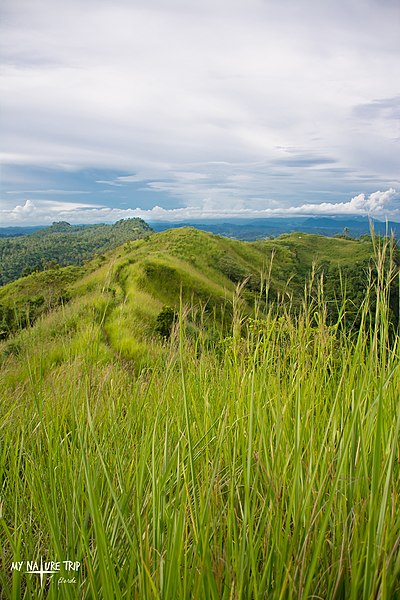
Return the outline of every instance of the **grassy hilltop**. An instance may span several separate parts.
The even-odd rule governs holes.
[[[0,467],[2,478],[0,525],[3,568],[0,573],[3,598],[307,598],[393,598],[400,593],[399,433],[400,429],[398,307],[399,256],[387,240],[349,240],[297,234],[252,243],[238,242],[184,227],[127,243],[85,264],[34,273],[1,288]],[[75,560],[83,563],[74,584],[62,585],[56,576],[41,588],[39,578],[10,569],[11,562],[38,559]]]

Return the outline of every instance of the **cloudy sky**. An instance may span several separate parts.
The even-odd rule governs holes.
[[[129,216],[166,220],[316,214],[360,214],[400,220],[400,0],[163,0],[1,0],[1,178],[0,225],[43,224],[62,219],[74,223],[110,222]]]

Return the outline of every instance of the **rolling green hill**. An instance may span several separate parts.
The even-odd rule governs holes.
[[[136,218],[117,221],[114,225],[105,225],[75,226],[65,222],[56,222],[52,225],[28,235],[11,238],[0,239],[0,286],[35,271],[40,271],[53,266],[81,265],[96,254],[100,254],[118,246],[127,241],[138,239],[150,234],[152,230],[143,220]]]
[[[398,333],[399,253],[385,240],[350,240],[295,234],[264,242],[239,242],[190,229],[177,229],[127,243],[85,264],[33,273],[0,288],[2,336],[0,343],[0,545],[2,552],[0,595],[8,600],[97,598],[173,600],[251,598],[398,598],[400,575],[399,447],[400,435],[400,339]],[[62,565],[51,577],[27,572],[26,560],[41,561]],[[63,560],[80,566],[75,572],[66,571]]]
[[[164,306],[170,306],[175,312],[179,311],[181,302],[206,319],[223,326],[224,321],[229,326],[232,313],[232,299],[237,285],[241,286],[241,302],[245,311],[251,314],[256,300],[260,310],[268,309],[267,302],[286,302],[296,309],[304,300],[305,284],[311,285],[308,294],[315,293],[322,273],[324,278],[328,317],[334,322],[339,316],[337,307],[347,295],[347,320],[355,319],[364,294],[372,262],[373,248],[371,239],[359,241],[300,234],[284,235],[277,239],[247,243],[217,236],[189,228],[182,228],[167,231],[132,242],[98,257],[84,266],[72,266],[33,273],[0,289],[0,334],[4,338],[33,323],[41,316],[49,315],[49,321],[75,318],[76,322],[90,324],[93,316],[100,323],[104,338],[113,351],[128,360],[149,360],[149,354],[156,354],[153,342],[156,338],[157,318]],[[392,303],[395,308],[397,297],[394,290]],[[346,277],[341,282],[341,273],[345,273]]]

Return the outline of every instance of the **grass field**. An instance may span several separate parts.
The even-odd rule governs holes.
[[[1,558],[0,582],[2,599],[59,598],[217,599],[400,598],[400,400],[400,350],[398,332],[392,330],[389,314],[389,283],[399,274],[383,255],[390,251],[387,245],[376,252],[378,275],[374,291],[366,285],[356,331],[341,327],[347,305],[339,307],[337,324],[328,324],[323,282],[306,285],[301,309],[268,303],[267,279],[251,314],[242,297],[243,286],[232,287],[229,299],[232,319],[228,329],[217,322],[210,337],[210,319],[199,306],[191,309],[188,295],[180,302],[180,317],[169,339],[163,343],[148,336],[148,320],[162,305],[148,277],[163,260],[154,256],[145,263],[124,262],[117,279],[103,266],[84,280],[85,294],[77,292],[72,302],[53,311],[2,345],[0,445],[1,498],[0,511]],[[51,576],[25,573],[25,561],[80,561],[77,572],[62,570]],[[183,236],[175,264],[177,292],[181,257],[192,260],[192,277],[198,277],[199,256],[192,256]],[[215,297],[226,294],[220,274],[213,284]],[[128,360],[130,356],[146,356],[140,371]],[[143,324],[138,340],[127,333]],[[14,562],[23,561],[24,570],[10,569]],[[102,277],[101,294],[96,286]]]

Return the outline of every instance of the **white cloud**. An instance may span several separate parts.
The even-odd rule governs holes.
[[[399,194],[392,188],[384,192],[378,191],[371,194],[366,201],[365,200],[367,209],[373,212],[382,212],[386,206],[390,205],[391,201],[397,198],[397,207],[400,208]]]
[[[94,182],[116,188],[143,181],[143,188],[191,207],[202,206],[206,197],[215,210],[261,210],[275,207],[272,198],[282,209],[314,203],[322,207],[312,190],[323,190],[325,194],[337,193],[337,201],[356,193],[362,178],[373,178],[366,193],[398,186],[400,133],[395,102],[399,94],[400,68],[396,3],[368,0],[357,2],[307,0],[271,2],[259,0],[207,0],[188,2],[181,0],[117,0],[111,3],[100,0],[4,0],[2,33],[2,163],[10,165],[48,167],[73,174],[84,168],[115,169],[127,174],[111,181],[97,173]]]
[[[96,180],[96,183],[101,184],[108,185],[114,187],[122,187],[123,184],[115,181],[105,180]]]
[[[36,194],[65,195],[69,196],[87,194],[92,194],[92,191],[74,190],[50,189],[42,189],[40,190],[17,190],[7,191],[6,193],[11,195],[32,194]]]
[[[56,200],[34,199],[36,200],[26,199],[24,204],[20,204],[10,209],[0,209],[0,220],[3,226],[19,224],[27,225],[28,224],[49,224],[63,215],[68,215],[74,223],[87,222],[79,220],[80,216],[86,217],[86,211],[90,210],[97,211],[102,209],[101,205],[67,202],[61,202]]]
[[[388,217],[395,218],[400,218],[400,193],[391,188],[385,192],[377,191],[367,196],[363,193],[357,195],[347,202],[311,204],[305,204],[299,207],[294,207],[290,210],[297,213],[318,214],[354,214],[369,215],[384,218]]]
[[[23,224],[47,224],[60,219],[73,223],[93,223],[114,222],[120,219],[135,217],[139,217],[149,221],[161,220],[174,222],[186,220],[213,219],[233,217],[240,218],[248,218],[282,216],[325,215],[359,215],[380,218],[400,219],[400,193],[393,189],[382,192],[377,191],[367,196],[362,193],[345,202],[335,203],[306,203],[300,206],[289,206],[283,209],[279,206],[279,202],[271,200],[272,208],[261,209],[248,207],[239,204],[234,207],[226,208],[222,206],[218,208],[206,198],[201,205],[171,209],[166,209],[156,205],[148,210],[137,208],[114,208],[105,206],[44,200],[33,200],[27,199],[23,205],[19,205],[9,210],[1,210],[0,214],[4,225]]]

